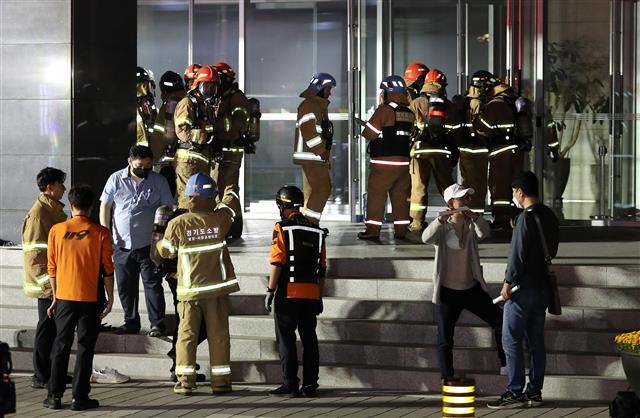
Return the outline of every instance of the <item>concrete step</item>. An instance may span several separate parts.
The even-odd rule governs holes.
[[[339,341],[358,344],[379,345],[391,344],[416,346],[435,345],[437,341],[437,328],[435,324],[423,322],[392,322],[373,320],[361,320],[336,318],[332,319],[320,317],[318,322],[317,333],[320,341]],[[579,354],[615,354],[614,338],[618,331],[606,330],[559,328],[552,329],[547,328],[545,334],[546,350]],[[272,317],[263,315],[259,316],[245,315],[243,316],[231,316],[229,322],[231,336],[238,338],[272,339],[274,335],[274,325]],[[458,346],[482,348],[494,347],[493,331],[485,325],[471,324],[460,324],[456,330],[455,342]],[[35,321],[27,326],[7,325],[0,328],[3,340],[10,342],[12,346],[21,347],[26,343],[21,340],[21,332],[34,328]],[[116,351],[125,352],[126,344]]]
[[[422,391],[427,392],[439,392],[441,388],[440,374],[435,368],[399,368],[368,365],[364,367],[321,364],[319,385],[326,387],[373,388],[377,389]],[[628,384],[624,378],[614,377],[573,376],[548,374],[545,379],[545,399],[563,399],[609,401],[614,398],[617,392],[626,389]],[[136,354],[115,355],[111,354],[96,354],[94,361],[95,367],[113,367],[133,378],[167,380],[169,364],[167,357],[160,355]],[[232,361],[231,367],[234,381],[240,384],[250,384],[263,383],[276,384],[280,383],[282,374],[280,366],[277,361]],[[467,376],[476,379],[476,392],[480,397],[504,392],[505,377],[496,373],[476,372],[467,372]],[[31,371],[31,351],[19,349],[11,351],[15,371]],[[198,357],[204,372],[207,364],[207,357]],[[69,370],[72,371],[75,363],[75,354],[72,352]]]
[[[394,343],[358,342],[321,340],[319,344],[321,363],[326,365],[335,364],[358,366],[372,365],[388,367],[438,368],[436,344],[425,344],[417,345],[402,343]],[[556,352],[549,349],[547,360],[547,372],[551,374],[586,374],[595,376],[624,377],[619,354],[569,353],[560,351]],[[169,338],[153,338],[142,335],[117,335],[109,333],[101,333],[96,346],[96,352],[104,354],[109,353],[164,355],[171,349],[171,342]],[[462,372],[474,371],[497,372],[500,366],[494,346],[468,346],[464,340],[459,342],[454,351],[454,361],[457,371]],[[233,336],[231,344],[231,360],[236,361],[278,361],[279,357],[275,337],[266,338],[257,338]],[[16,330],[12,336],[10,330],[2,329],[0,333],[0,340],[9,342],[18,341],[13,347],[24,349],[33,349],[34,330]],[[206,359],[208,355],[208,345],[204,343],[198,346],[198,356]],[[298,343],[300,354],[303,347]]]
[[[382,278],[386,280],[393,278],[414,279],[423,280],[432,277],[433,265],[433,251],[426,251],[432,247],[424,245],[417,248],[426,250],[419,253],[421,258],[405,258],[401,250],[383,252],[384,256],[376,258],[367,258],[367,252],[363,252],[363,257],[347,257],[341,251],[339,246],[332,249],[333,255],[329,254],[327,277],[332,278]],[[636,287],[640,269],[639,265],[618,265],[614,263],[607,265],[558,264],[553,266],[561,285],[571,285],[609,287]],[[246,248],[230,248],[237,276],[256,276],[266,278],[269,270],[268,259],[268,248],[260,253],[247,252]],[[0,284],[3,284],[5,274],[19,277],[19,284],[22,279],[22,250],[0,248],[0,269],[5,271],[0,272]],[[480,244],[485,280],[496,283],[502,282],[506,265],[505,257],[497,258],[493,255],[482,258],[482,247],[490,254],[496,251],[491,244]],[[410,254],[414,257],[416,250],[412,248]],[[355,252],[352,247],[349,252]]]

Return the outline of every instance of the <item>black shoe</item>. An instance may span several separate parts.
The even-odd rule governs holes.
[[[43,402],[43,406],[46,408],[53,409],[62,409],[61,397],[56,397],[52,395],[48,395],[47,398],[45,398]]]
[[[376,233],[364,231],[357,234],[357,237],[362,240],[370,240],[379,241],[380,237],[379,238],[379,233]]]
[[[31,386],[32,388],[37,389],[42,389],[46,388],[47,384],[47,383],[41,381],[34,376],[32,379]]]
[[[113,330],[114,334],[137,334],[139,333],[139,329],[135,329],[127,327],[127,325],[122,325],[118,327],[115,327]]]
[[[303,385],[301,388],[301,395],[305,397],[316,397],[317,395],[317,389],[315,385]]]
[[[508,409],[521,408],[526,406],[526,398],[524,394],[517,395],[507,390],[499,399],[487,403],[488,408],[493,409]]]
[[[271,396],[282,397],[286,397],[293,398],[299,396],[299,391],[297,387],[291,387],[283,385],[281,385],[281,386],[273,390],[269,391],[269,395]]]
[[[151,330],[149,331],[148,336],[153,337],[161,337],[165,336],[165,330],[162,328],[158,326],[152,326]]]
[[[70,409],[76,411],[80,411],[90,409],[94,409],[99,407],[99,401],[94,399],[88,398],[81,399],[73,399],[71,404]]]
[[[543,403],[542,397],[540,393],[536,394],[527,394],[529,393],[525,394],[525,406],[530,408],[533,407],[537,407],[542,405]]]
[[[207,380],[205,374],[197,373],[196,376],[196,382],[204,382]],[[170,379],[172,382],[176,383],[178,382],[177,375],[173,372],[171,372]]]

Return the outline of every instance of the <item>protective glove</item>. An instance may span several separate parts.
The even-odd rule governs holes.
[[[559,155],[557,147],[550,147],[549,149],[548,147],[547,153],[552,162],[557,162],[559,158]]]
[[[275,289],[269,289],[268,287],[264,302],[265,304],[265,309],[269,312],[273,311],[272,310],[272,306],[273,300],[275,296]]]

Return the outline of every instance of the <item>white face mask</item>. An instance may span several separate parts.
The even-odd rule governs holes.
[[[517,200],[515,196],[512,199],[513,202],[518,209],[524,209],[523,205]]]

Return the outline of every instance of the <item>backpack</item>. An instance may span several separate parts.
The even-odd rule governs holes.
[[[12,371],[12,363],[10,350],[8,344],[0,341],[0,415],[12,413],[16,413],[16,394],[15,383],[9,378]]]
[[[615,399],[609,405],[609,417],[630,418],[636,418],[640,417],[640,400],[634,391],[619,391],[617,394]]]

